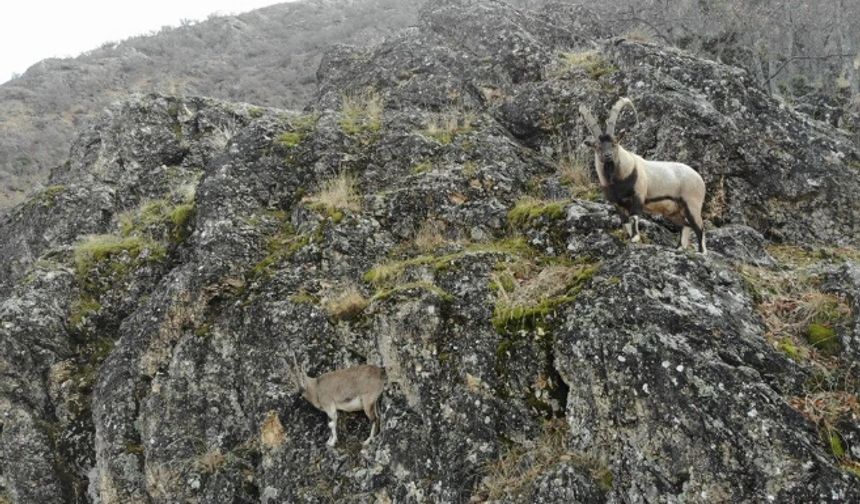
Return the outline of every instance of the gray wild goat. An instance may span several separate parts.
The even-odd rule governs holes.
[[[334,371],[312,378],[308,376],[303,368],[298,365],[293,357],[295,378],[302,396],[316,408],[326,413],[329,418],[329,426],[332,434],[326,445],[334,446],[337,440],[337,411],[355,412],[363,410],[372,423],[371,434],[363,443],[368,444],[380,429],[380,419],[378,411],[378,400],[382,393],[386,376],[384,368],[370,365],[362,365]]]
[[[636,111],[629,98],[620,98],[611,109],[604,129],[601,129],[591,112],[584,104],[578,108],[593,138],[588,138],[586,142],[595,149],[595,166],[601,187],[607,199],[621,209],[625,228],[633,242],[640,241],[638,216],[644,211],[661,214],[682,227],[680,249],[685,249],[689,245],[691,230],[696,233],[699,253],[706,253],[702,213],[705,196],[705,183],[697,172],[683,163],[647,160],[620,147],[615,134],[616,121],[625,105]]]

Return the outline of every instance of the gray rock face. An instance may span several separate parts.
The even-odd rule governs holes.
[[[320,66],[317,107],[301,113],[200,99],[137,95],[115,106],[75,142],[68,165],[52,174],[53,190],[16,208],[0,221],[0,349],[0,497],[15,502],[542,502],[855,501],[860,499],[860,480],[841,467],[857,458],[846,428],[849,455],[833,456],[813,424],[787,404],[803,387],[810,373],[772,345],[736,265],[771,266],[764,237],[853,242],[852,202],[837,195],[823,203],[835,186],[849,187],[837,166],[802,198],[806,209],[787,204],[791,177],[755,182],[764,171],[757,145],[768,142],[751,122],[778,116],[785,157],[807,160],[792,173],[819,169],[828,149],[855,156],[830,130],[821,130],[744,87],[743,73],[674,52],[625,42],[599,47],[597,53],[618,68],[593,79],[582,66],[556,67],[559,54],[577,39],[562,23],[485,0],[428,5],[419,25],[371,49],[334,48]],[[642,222],[647,244],[632,244],[621,234],[618,213],[605,203],[569,197],[554,160],[560,134],[582,139],[576,106],[628,93],[640,104],[640,125],[626,124],[633,148],[696,163],[711,183],[723,175],[720,160],[735,159],[738,171],[725,172],[728,210],[712,224],[735,223],[711,231],[715,255],[674,251],[679,232],[658,218]],[[313,375],[365,362],[386,367],[388,381],[381,405],[382,433],[366,447],[360,446],[371,426],[361,414],[342,414],[337,447],[326,448],[327,418],[298,396],[290,376],[293,356]],[[847,277],[835,276],[834,289],[857,289]],[[776,170],[790,166],[776,151],[769,151]],[[735,138],[712,142],[718,126]],[[772,199],[745,206],[766,190]],[[648,67],[657,76],[638,85]]]

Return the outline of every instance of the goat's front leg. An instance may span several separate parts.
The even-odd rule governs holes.
[[[681,232],[680,244],[679,245],[678,250],[685,250],[689,246],[692,229],[690,226],[684,225]]]
[[[642,213],[643,209],[642,201],[634,195],[629,202],[629,207],[627,208],[628,216],[632,216],[632,222],[628,219],[624,225],[627,232],[630,237],[632,243],[636,243],[641,241],[641,237],[639,227],[639,215]]]
[[[331,431],[331,435],[329,439],[326,444],[331,447],[334,447],[337,441],[337,435],[336,431],[337,423],[337,412],[336,408],[330,408],[325,411],[329,418],[329,422],[328,424]]]

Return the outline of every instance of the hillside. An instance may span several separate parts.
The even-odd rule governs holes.
[[[132,92],[157,92],[190,96],[205,96],[279,107],[302,108],[307,104],[316,87],[315,72],[324,48],[337,43],[367,44],[414,22],[419,0],[307,0],[276,5],[237,16],[214,17],[206,21],[102,46],[76,58],[43,60],[17,78],[0,86],[0,210],[20,201],[29,190],[46,180],[49,170],[65,160],[75,131],[114,101]]]
[[[423,7],[413,25],[367,47],[339,45],[325,51],[316,70],[317,88],[304,110],[164,93],[136,94],[117,101],[77,134],[65,162],[52,171],[44,189],[0,217],[0,501],[116,503],[231,502],[538,502],[860,502],[860,377],[860,200],[860,152],[845,132],[792,111],[756,87],[746,71],[661,46],[622,39],[598,39],[587,15],[575,8],[530,13],[493,0],[439,0]],[[708,255],[675,250],[679,230],[661,218],[643,221],[644,243],[629,243],[619,217],[595,187],[579,104],[604,112],[621,96],[631,97],[639,113],[620,116],[618,132],[623,146],[648,158],[680,160],[698,169],[706,182]],[[367,362],[387,368],[380,436],[363,448],[371,424],[359,413],[341,415],[338,445],[329,449],[327,417],[296,394],[293,357],[313,375]]]

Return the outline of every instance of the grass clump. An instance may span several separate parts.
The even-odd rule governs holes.
[[[397,285],[391,288],[379,290],[372,298],[373,301],[382,301],[388,299],[396,294],[418,290],[426,291],[435,295],[446,302],[450,302],[454,300],[453,296],[445,290],[430,282],[422,281],[412,282]]]
[[[514,207],[508,213],[508,220],[512,227],[520,229],[526,227],[535,221],[541,218],[545,218],[549,220],[556,220],[564,217],[564,203],[559,201],[547,201],[538,199],[530,196],[526,196],[518,201]]]
[[[817,267],[823,261],[835,260],[840,261],[852,256],[855,252],[849,249],[806,249],[799,247],[780,245],[767,248],[780,265],[776,268],[740,266],[739,271],[754,299],[757,311],[761,314],[765,323],[767,340],[794,360],[825,370],[835,365],[830,359],[838,355],[840,348],[837,332],[850,319],[851,309],[844,296],[821,291],[822,280]]]
[[[464,246],[462,250],[445,254],[438,256],[427,254],[400,260],[391,260],[378,265],[365,273],[363,277],[364,281],[379,286],[394,282],[408,269],[414,267],[430,267],[437,271],[446,269],[454,262],[470,254],[497,253],[518,256],[530,256],[534,254],[534,250],[529,246],[523,238],[517,237],[492,242],[469,244]]]
[[[352,320],[359,316],[369,304],[368,300],[356,286],[349,286],[334,296],[324,301],[323,306],[331,317],[336,320]]]
[[[342,107],[341,118],[339,123],[343,131],[348,135],[354,136],[369,133],[377,133],[381,128],[384,108],[381,96],[375,92],[366,92],[358,95],[344,95],[342,98]]]
[[[70,324],[74,327],[79,327],[89,319],[94,314],[98,312],[101,308],[101,304],[94,298],[88,295],[84,295],[73,302],[70,308],[68,319]]]
[[[250,275],[254,277],[266,277],[271,273],[272,269],[283,261],[289,258],[299,250],[310,243],[310,236],[297,234],[289,223],[284,223],[281,228],[273,235],[269,237],[266,243],[266,247],[267,255],[251,268]]]
[[[443,221],[432,219],[428,219],[421,224],[413,241],[416,249],[421,252],[427,253],[437,249],[449,243],[444,234],[446,227]]]
[[[576,154],[571,150],[567,150],[561,154],[557,162],[557,175],[562,184],[568,188],[574,198],[595,201],[600,197],[600,190],[593,176],[592,165],[590,158],[587,154]]]
[[[337,177],[324,182],[318,193],[303,198],[302,202],[314,209],[325,212],[335,222],[340,222],[344,216],[343,211],[356,212],[361,211],[361,197],[357,188],[357,179],[351,175],[344,173]]]
[[[597,80],[604,76],[617,72],[619,69],[610,63],[599,53],[595,50],[586,50],[588,51],[570,52],[561,52],[558,56],[558,64],[555,76],[561,75],[573,69],[583,69],[591,79]]]
[[[425,128],[422,132],[424,136],[434,139],[444,145],[450,144],[457,136],[473,131],[476,118],[474,114],[470,112],[449,112],[440,117],[432,119],[425,124]]]
[[[120,234],[124,237],[140,236],[152,239],[158,239],[165,238],[174,243],[182,243],[190,234],[190,224],[196,211],[195,203],[190,199],[175,204],[165,199],[158,199],[145,202],[138,209],[124,212],[118,216]]]
[[[75,246],[74,251],[75,268],[79,278],[87,277],[94,267],[100,263],[128,258],[132,261],[144,260],[149,261],[160,261],[165,257],[166,251],[163,246],[151,240],[136,236],[121,237],[114,235],[91,235]],[[117,273],[118,268],[113,268]]]
[[[513,501],[526,503],[531,496],[532,486],[537,479],[561,464],[571,464],[587,471],[603,491],[612,489],[613,477],[610,469],[596,459],[578,454],[567,449],[567,439],[569,435],[569,429],[564,419],[553,419],[545,422],[540,436],[528,444],[511,446],[498,460],[484,466],[484,475],[476,493],[489,502]]]
[[[291,149],[297,146],[306,137],[313,131],[318,120],[318,116],[313,114],[299,116],[290,120],[290,124],[291,130],[283,133],[278,136],[276,140],[277,144],[287,149]]]
[[[591,279],[598,269],[598,264],[555,264],[541,265],[531,261],[523,261],[518,263],[504,265],[502,269],[493,273],[490,279],[490,286],[496,298],[492,319],[493,327],[501,334],[508,334],[514,331],[542,328],[548,318],[560,306],[573,301],[586,283]]]
[[[422,161],[412,167],[412,173],[416,175],[422,174],[432,170],[433,166],[430,161]]]

